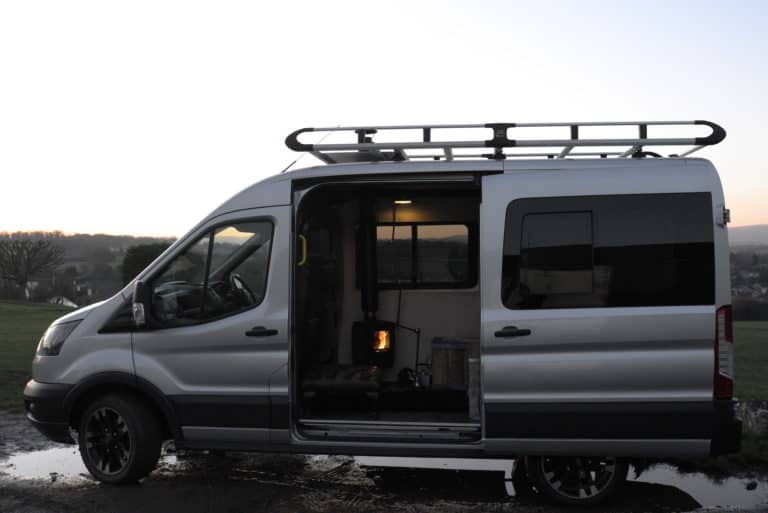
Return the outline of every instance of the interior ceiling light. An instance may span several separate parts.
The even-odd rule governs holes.
[[[407,205],[412,204],[412,200],[406,200],[403,199],[399,200],[394,200],[394,204],[403,205]]]

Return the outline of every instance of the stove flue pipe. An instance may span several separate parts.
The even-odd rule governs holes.
[[[366,320],[375,319],[378,308],[378,277],[377,254],[376,248],[377,244],[377,222],[374,197],[367,193],[363,193],[360,197],[360,224],[359,235],[360,239],[359,262],[362,311]]]

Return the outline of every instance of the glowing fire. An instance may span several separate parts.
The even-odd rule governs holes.
[[[391,346],[390,332],[387,330],[375,330],[374,333],[374,343],[373,347],[374,351],[379,352],[385,352],[390,350]]]

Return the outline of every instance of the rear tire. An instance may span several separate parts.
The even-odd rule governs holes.
[[[160,422],[147,404],[133,397],[122,395],[106,395],[93,401],[85,410],[79,422],[78,437],[79,448],[83,462],[93,477],[102,482],[113,484],[134,483],[148,474],[154,469],[159,458],[162,439]]]
[[[533,484],[540,493],[557,503],[572,506],[592,506],[608,500],[619,490],[626,480],[628,465],[625,460],[608,457],[570,457],[537,456],[526,458],[527,473]]]

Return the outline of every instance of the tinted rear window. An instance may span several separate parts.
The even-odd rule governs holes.
[[[502,301],[510,309],[528,309],[643,306],[702,305],[714,303],[714,253],[711,197],[709,193],[682,193],[521,199],[513,202],[507,207],[502,276]]]

